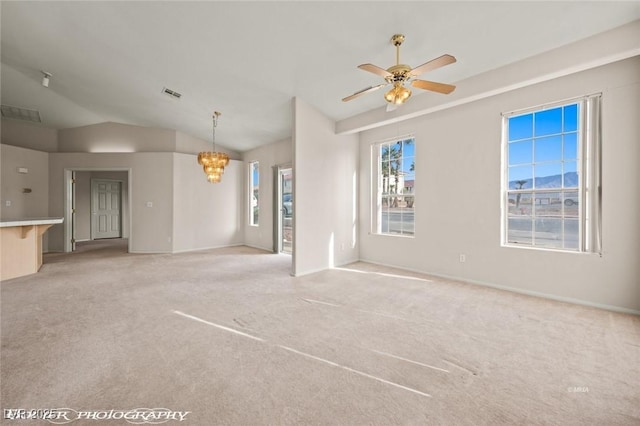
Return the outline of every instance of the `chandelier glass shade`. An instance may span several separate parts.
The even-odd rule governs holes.
[[[213,183],[219,183],[224,172],[224,168],[228,165],[230,159],[226,153],[216,151],[215,138],[215,130],[217,126],[217,121],[220,113],[216,111],[213,116],[213,150],[201,152],[198,155],[198,162],[203,168],[203,170],[207,177],[208,182]]]
[[[220,152],[200,152],[198,155],[198,163],[203,166],[203,171],[207,176],[207,180],[211,183],[219,183],[224,172],[224,168],[229,162],[229,158],[227,154]]]
[[[399,105],[404,103],[411,95],[411,91],[403,86],[401,82],[395,82],[393,88],[387,92],[384,96],[386,101],[393,104]]]

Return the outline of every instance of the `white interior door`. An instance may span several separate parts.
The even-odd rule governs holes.
[[[92,195],[91,202],[92,219],[91,224],[91,233],[92,239],[117,238],[121,238],[121,182],[109,180],[91,180],[91,191]]]

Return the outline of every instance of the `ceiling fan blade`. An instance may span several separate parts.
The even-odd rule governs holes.
[[[366,64],[362,64],[358,66],[358,68],[375,74],[380,76],[384,78],[393,76],[393,74],[392,74],[386,70],[375,65],[368,63]]]
[[[456,86],[448,84],[434,82],[422,80],[414,80],[411,82],[412,86],[422,89],[436,92],[445,94],[449,94],[455,90]]]
[[[366,88],[359,91],[342,99],[343,102],[346,102],[356,98],[367,93],[377,90],[387,85],[387,83],[384,83],[379,85]]]
[[[439,57],[417,67],[411,70],[410,75],[417,76],[426,72],[431,71],[449,64],[456,62],[456,57],[446,54]]]

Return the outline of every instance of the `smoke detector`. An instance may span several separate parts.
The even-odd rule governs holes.
[[[48,88],[49,86],[50,79],[52,76],[52,74],[48,72],[44,71],[41,71],[42,75],[43,73],[42,84],[43,86]]]

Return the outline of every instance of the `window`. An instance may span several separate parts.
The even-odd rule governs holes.
[[[373,209],[372,232],[379,234],[392,235],[413,236],[415,228],[414,208],[415,204],[415,142],[413,136],[373,145],[372,150],[374,177],[374,187],[375,193]]]
[[[504,154],[503,161],[503,245],[520,246],[584,252],[589,251],[599,251],[599,180],[600,162],[599,139],[599,95],[571,101],[503,115]]]
[[[254,161],[249,164],[249,179],[250,183],[249,192],[249,199],[250,225],[253,226],[258,226],[259,222],[259,161]]]

